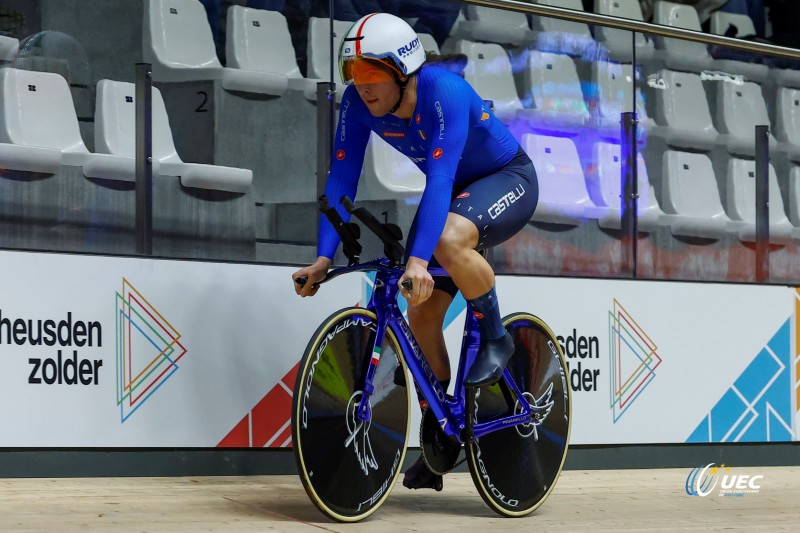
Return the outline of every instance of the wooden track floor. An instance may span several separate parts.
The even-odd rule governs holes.
[[[706,497],[688,496],[684,488],[690,469],[564,471],[549,499],[535,512],[523,518],[502,518],[490,510],[480,498],[467,472],[446,475],[444,492],[410,491],[398,484],[381,509],[361,523],[345,524],[329,521],[310,502],[297,476],[129,478],[0,479],[0,532],[90,533],[95,532],[238,532],[295,531],[378,532],[417,531],[447,532],[484,531],[589,531],[593,533],[629,531],[800,531],[800,467],[734,468],[736,474],[761,475],[759,492],[738,497],[719,496],[716,492]]]

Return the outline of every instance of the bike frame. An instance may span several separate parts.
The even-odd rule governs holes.
[[[376,271],[373,293],[366,310],[374,312],[377,318],[377,329],[370,363],[365,376],[360,403],[357,412],[358,419],[366,423],[370,416],[369,401],[374,389],[372,381],[381,355],[382,344],[388,328],[392,330],[400,345],[400,351],[421,393],[445,434],[461,443],[477,438],[497,430],[529,423],[538,423],[537,406],[521,401],[524,397],[506,368],[503,378],[511,391],[516,394],[521,412],[484,423],[468,424],[467,409],[468,401],[474,401],[474,394],[469,394],[463,384],[464,377],[478,351],[480,344],[480,335],[477,320],[472,313],[467,312],[461,351],[455,384],[455,394],[453,399],[448,399],[444,390],[431,369],[397,303],[399,288],[398,282],[404,271],[401,267],[392,266],[388,259],[383,258],[356,265],[334,269],[327,274],[325,281],[346,273]],[[435,276],[448,274],[442,268],[430,268],[430,273]]]

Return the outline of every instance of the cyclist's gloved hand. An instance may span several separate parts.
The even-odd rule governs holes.
[[[315,295],[319,288],[319,282],[324,279],[331,265],[331,259],[320,255],[313,264],[303,268],[292,274],[292,278],[296,294],[303,297]],[[297,282],[300,278],[305,278],[305,283]]]
[[[431,296],[434,285],[433,279],[431,275],[428,271],[428,262],[416,257],[411,256],[407,263],[405,272],[401,277],[399,281],[401,285],[401,294],[407,299],[410,306],[417,306],[421,304]],[[402,287],[402,282],[406,280],[411,280],[413,285],[410,292]]]

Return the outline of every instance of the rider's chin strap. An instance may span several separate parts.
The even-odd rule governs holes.
[[[410,80],[410,77],[406,78],[406,81],[401,81],[395,74],[395,79],[400,88],[400,92],[398,101],[394,106],[388,113],[394,113],[400,106],[402,102],[405,90]]]

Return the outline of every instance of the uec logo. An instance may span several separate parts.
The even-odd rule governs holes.
[[[720,481],[720,495],[724,495],[727,493],[738,493],[743,494],[744,492],[757,493],[761,487],[758,481],[765,477],[761,475],[750,476],[746,475],[719,474],[719,470],[722,468],[729,472],[730,468],[724,465],[717,467],[714,462],[710,464],[692,469],[687,477],[685,488],[687,494],[691,496],[697,496],[704,497],[709,495]]]

